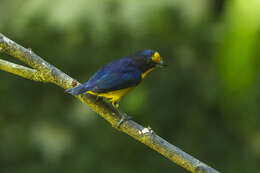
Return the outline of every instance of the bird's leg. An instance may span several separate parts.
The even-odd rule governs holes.
[[[118,128],[120,128],[121,124],[127,121],[132,119],[132,117],[123,112],[120,112],[118,109],[119,114],[121,115],[121,119],[119,121],[117,125]]]
[[[117,108],[115,110],[117,111],[120,116],[121,114],[121,119],[119,121],[117,125],[117,128],[120,128],[121,124],[127,121],[132,119],[132,117],[123,112],[122,112],[118,109],[119,105],[119,100],[109,100],[114,108]]]
[[[119,105],[119,102],[117,101],[112,101],[112,105],[118,109]]]

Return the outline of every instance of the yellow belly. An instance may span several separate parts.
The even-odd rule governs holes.
[[[123,96],[135,87],[129,87],[131,88],[122,89],[114,91],[112,91],[105,93],[96,93],[91,91],[87,91],[87,93],[94,95],[96,95],[102,97],[108,98],[112,103],[117,102],[121,99],[122,95]]]
[[[146,72],[145,71],[142,75],[142,80],[144,80],[149,73],[153,70],[155,69],[153,68],[148,69]]]

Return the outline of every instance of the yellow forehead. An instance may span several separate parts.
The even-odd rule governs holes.
[[[152,57],[152,61],[156,63],[160,63],[162,59],[162,58],[158,52],[155,52]]]

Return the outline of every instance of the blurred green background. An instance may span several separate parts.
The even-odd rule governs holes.
[[[93,0],[0,0],[0,32],[24,46],[31,49],[45,59],[79,81],[84,82],[99,68],[110,61],[130,54],[138,50],[149,49],[158,50],[169,65],[167,69],[154,71],[140,86],[123,98],[120,109],[125,111],[141,124],[152,127],[154,131],[178,147],[222,172],[237,173],[260,172],[260,84],[259,80],[260,32],[260,0],[254,0],[166,0],[162,1],[154,0],[145,1],[133,0]],[[142,144],[114,129],[106,122],[87,107],[71,96],[64,94],[62,89],[52,84],[37,83],[0,71],[0,173],[79,173],[86,172],[129,173],[188,172]],[[0,53],[0,58],[17,63],[16,59]]]

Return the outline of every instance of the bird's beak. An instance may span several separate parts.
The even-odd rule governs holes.
[[[168,65],[164,63],[165,62],[161,60],[158,64],[155,65],[158,67],[163,68],[167,66],[168,66]]]

